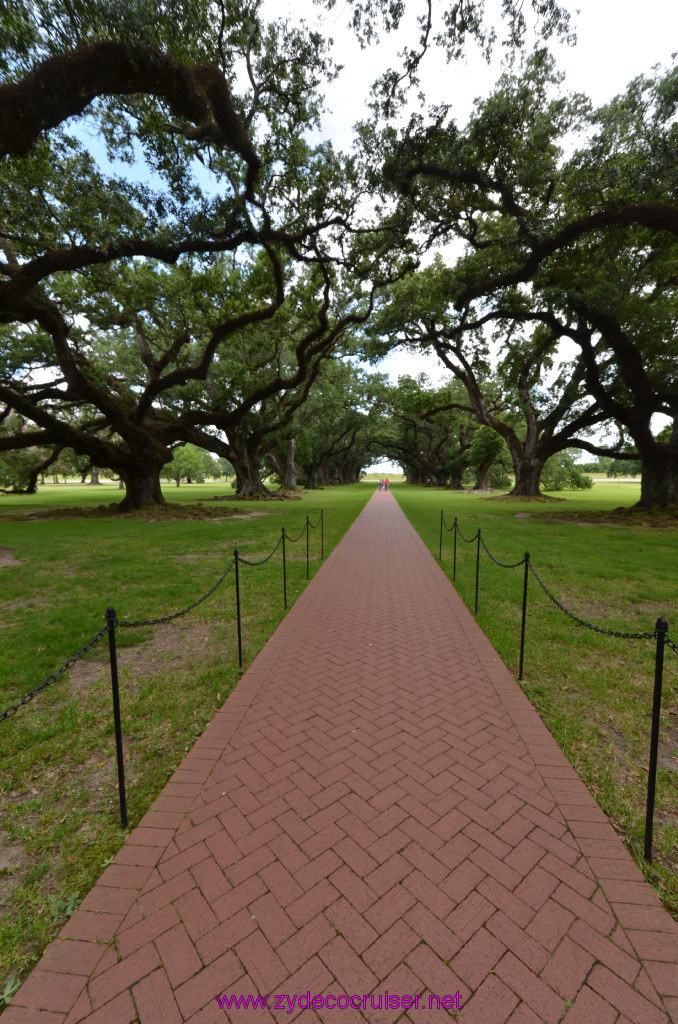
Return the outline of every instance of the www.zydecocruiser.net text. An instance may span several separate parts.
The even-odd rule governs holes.
[[[315,1008],[368,1010],[389,1009],[424,1009],[427,1005],[429,1009],[460,1010],[462,998],[458,990],[455,994],[435,995],[396,995],[386,990],[383,994],[359,995],[313,995],[309,992],[301,995],[278,994],[274,995],[215,995],[220,1009],[254,1009],[285,1010],[289,1015],[297,1009]]]

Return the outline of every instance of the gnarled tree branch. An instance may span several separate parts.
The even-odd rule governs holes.
[[[84,111],[97,96],[147,94],[165,99],[175,115],[188,121],[196,127],[185,130],[186,137],[194,141],[204,141],[227,147],[240,155],[247,164],[245,197],[251,200],[261,162],[234,105],[221,69],[214,63],[185,64],[157,50],[109,40],[103,41],[46,59],[21,81],[0,87],[0,158],[9,154],[25,154],[30,150],[41,133]]]

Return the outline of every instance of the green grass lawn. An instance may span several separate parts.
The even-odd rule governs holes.
[[[304,531],[307,514],[313,524],[324,508],[325,555],[331,551],[371,494],[361,485],[306,493],[300,501],[209,503],[211,496],[234,493],[222,483],[165,488],[169,501],[204,502],[215,517],[174,519],[136,514],[113,518],[39,518],[20,521],[13,517],[119,501],[117,486],[45,486],[33,497],[0,496],[1,558],[8,552],[19,562],[0,569],[0,712],[36,686],[102,628],[107,605],[113,605],[120,621],[160,617],[183,608],[209,589],[231,562],[234,548],[255,561],[267,555],[279,540],[283,524],[290,538]],[[120,830],[106,638],[83,661],[0,726],[0,994],[8,978],[22,978],[92,885],[125,838]],[[133,828],[239,678],[233,576],[232,572],[212,597],[182,619],[151,628],[118,631],[129,826]],[[284,615],[281,552],[260,568],[241,566],[242,621],[245,668]],[[287,544],[289,606],[306,584],[306,547],[304,535],[298,544]],[[310,531],[310,576],[320,565],[320,529]]]
[[[667,649],[654,833],[654,863],[647,867],[643,859],[644,820],[654,671],[654,642],[605,637],[575,624],[546,598],[534,580],[530,579],[523,688],[556,738],[670,908],[678,914],[678,657]],[[534,567],[558,599],[576,615],[598,626],[625,632],[653,632],[659,615],[667,617],[673,639],[678,641],[678,524],[651,525],[650,517],[613,514],[615,507],[632,505],[640,495],[638,483],[603,483],[586,492],[561,492],[564,502],[499,501],[492,497],[394,484],[393,493],[435,557],[439,554],[441,508],[450,527],[456,515],[464,535],[470,539],[479,527],[489,550],[502,562],[515,562],[528,550]],[[478,621],[512,672],[518,671],[523,569],[497,568],[481,549]],[[456,587],[472,611],[475,592],[476,545],[458,543]],[[452,533],[443,532],[443,568],[452,576]]]

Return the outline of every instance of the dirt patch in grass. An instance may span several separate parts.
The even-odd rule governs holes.
[[[15,891],[27,877],[31,871],[34,871],[41,860],[41,856],[31,856],[26,852],[24,844],[12,839],[5,834],[0,833],[0,912],[4,913],[7,909],[11,907]]]
[[[192,519],[222,521],[230,517],[250,518],[267,514],[263,512],[254,512],[237,508],[214,508],[200,502],[194,505],[186,505],[170,504],[149,509],[130,511],[121,511],[118,504],[103,505],[90,508],[85,507],[53,508],[30,508],[14,512],[3,517],[8,520],[25,522],[51,520],[93,519],[109,518],[138,520],[149,522],[159,522]]]
[[[249,511],[240,509],[235,509],[225,518],[229,518],[233,515],[235,515],[239,518],[246,519],[250,519],[262,517],[266,517],[270,514],[267,512],[253,510]]]
[[[611,758],[609,764],[621,792],[629,792],[640,785],[644,805],[648,774],[647,751],[641,760],[632,751],[628,736],[620,729],[608,723],[598,722],[599,726],[611,748]],[[673,773],[678,773],[678,714],[671,713],[669,724],[662,724],[658,752],[658,767]],[[668,809],[655,808],[655,826],[674,828],[678,827],[678,808],[670,804]],[[657,852],[655,847],[654,858],[674,872],[678,866],[678,850]],[[619,834],[626,836],[626,831],[614,817],[610,815],[610,822]],[[668,905],[669,910],[677,917],[675,906]]]
[[[0,877],[11,876],[19,872],[23,869],[27,869],[30,864],[29,859],[26,854],[23,845],[5,841],[1,834],[0,836]]]
[[[561,599],[577,615],[587,621],[602,628],[606,628],[604,620],[612,618],[619,614],[619,606],[601,601],[583,600],[581,596],[575,592]]]
[[[546,510],[530,513],[535,517],[543,518],[555,523],[568,524],[574,523],[580,525],[603,525],[627,527],[660,527],[678,528],[678,509],[659,508],[653,509],[633,507],[625,507],[609,510],[574,509],[570,510],[559,509],[556,515],[552,515]]]
[[[0,569],[2,568],[14,566],[23,564],[20,560],[15,557],[10,549],[5,547],[0,547]]]
[[[147,639],[135,645],[118,647],[118,667],[123,681],[128,673],[137,678],[150,675],[158,671],[162,664],[171,661],[173,670],[180,664],[187,667],[204,656],[205,647],[209,645],[212,633],[212,625],[205,623],[186,624],[175,621],[152,626],[153,634]],[[78,692],[84,690],[110,672],[107,655],[96,659],[82,659],[71,668],[69,674],[71,688]]]
[[[276,501],[280,502],[301,500],[304,494],[309,493],[305,491],[298,492],[278,491],[269,494],[252,496],[247,498],[241,498],[234,494],[216,495],[207,500],[223,502],[259,501],[264,502]]]
[[[629,745],[625,734],[619,729],[610,725],[605,725],[601,723],[601,728],[614,749],[617,756],[624,759],[628,758]]]
[[[554,497],[550,495],[527,496],[505,493],[503,494],[496,494],[486,499],[487,501],[502,502],[549,503],[564,502],[568,499]]]
[[[660,766],[673,773],[678,773],[678,713],[670,715],[670,723],[660,729],[660,744],[658,754],[658,762]]]

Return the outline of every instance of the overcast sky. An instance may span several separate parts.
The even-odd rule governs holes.
[[[581,0],[581,9],[571,8],[572,23],[577,35],[575,47],[562,46],[552,40],[549,45],[561,70],[566,73],[566,88],[586,93],[598,106],[625,88],[629,81],[638,74],[647,72],[657,63],[669,64],[678,46],[678,4],[669,0]],[[376,72],[387,66],[404,41],[385,36],[380,45],[362,52],[346,25],[351,5],[340,1],[335,11],[320,13],[310,0],[285,0],[292,19],[307,10],[308,21],[318,20],[334,38],[337,60],[346,66],[340,77],[328,90],[328,105],[332,110],[325,123],[338,148],[350,146],[353,124],[358,120]],[[458,123],[463,123],[472,109],[474,98],[489,93],[501,70],[501,48],[497,46],[495,55],[489,67],[470,41],[465,59],[449,65],[430,52],[423,67],[422,85],[428,99],[451,103]],[[407,0],[408,12],[416,13],[422,0]],[[494,0],[487,0],[487,11],[497,10],[499,6]],[[283,0],[276,0],[276,10],[284,9]],[[410,35],[409,44],[415,45],[414,37]],[[536,40],[528,36],[527,44]]]
[[[669,66],[678,45],[678,3],[667,0],[580,0],[580,9],[570,8],[578,43],[574,47],[562,46],[552,41],[550,45],[558,67],[566,76],[563,88],[570,92],[584,92],[596,106],[600,106],[625,89],[628,83],[639,74],[649,73],[654,65]],[[387,67],[404,42],[415,45],[415,34],[396,40],[386,37],[381,45],[362,51],[347,27],[351,6],[340,1],[330,15],[314,6],[311,0],[275,0],[275,10],[279,16],[287,9],[292,20],[304,16],[310,24],[317,22],[335,41],[335,59],[346,66],[338,78],[327,90],[327,113],[323,126],[324,134],[331,137],[337,149],[350,149],[353,125],[367,113],[366,103],[372,81],[380,71]],[[473,43],[469,43],[465,58],[449,66],[436,54],[429,54],[421,75],[422,87],[428,102],[445,102],[451,104],[457,124],[464,124],[476,98],[489,94],[501,71],[501,47],[489,67]],[[443,376],[443,367],[435,357],[394,352],[379,365],[395,381],[400,374],[426,372],[435,383]],[[407,0],[408,12],[415,16],[420,6],[413,0]],[[488,0],[487,11],[497,10],[498,4]],[[391,464],[379,468],[387,472],[395,472]]]

